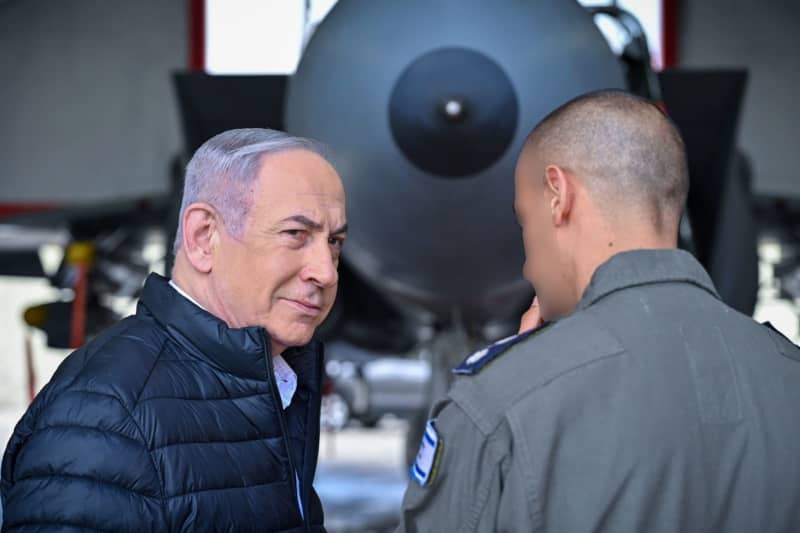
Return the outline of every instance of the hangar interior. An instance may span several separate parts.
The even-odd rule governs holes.
[[[351,232],[340,270],[339,299],[317,334],[329,347],[317,487],[326,510],[328,531],[389,531],[393,525],[430,402],[447,390],[450,369],[471,352],[512,332],[534,293],[519,274],[524,257],[512,212],[514,161],[528,131],[552,109],[583,92],[607,88],[623,88],[660,103],[679,128],[687,144],[691,186],[680,242],[706,266],[726,303],[759,321],[768,321],[796,343],[800,338],[800,194],[796,88],[800,81],[800,4],[786,0],[582,0],[466,0],[413,0],[374,2],[351,0],[188,0],[182,1],[0,0],[0,312],[5,347],[0,356],[0,441],[4,446],[22,412],[70,351],[133,310],[147,272],[169,273],[183,174],[188,157],[208,138],[230,128],[269,127],[319,139],[330,147],[347,194]]]

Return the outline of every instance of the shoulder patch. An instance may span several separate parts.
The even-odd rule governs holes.
[[[766,321],[761,324],[761,325],[766,327],[777,334],[781,337],[786,340],[790,343],[795,346],[798,346],[792,340],[774,326],[771,322],[767,321]]]
[[[444,444],[435,427],[434,420],[429,420],[426,425],[418,453],[415,462],[411,467],[410,472],[411,478],[417,482],[420,486],[425,487],[431,484],[435,478],[438,468],[438,464],[443,450]]]
[[[548,327],[552,323],[548,322],[536,328],[500,340],[487,347],[480,350],[470,355],[457,367],[453,369],[453,373],[459,375],[472,375],[477,373],[496,358],[514,345],[539,332]]]
[[[800,360],[800,347],[768,321],[761,324],[770,330],[786,341],[788,346],[776,343],[776,346],[783,355],[794,360]]]

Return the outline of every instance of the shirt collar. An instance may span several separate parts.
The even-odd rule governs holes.
[[[170,279],[168,284],[172,287],[182,296],[198,307],[205,311],[209,311],[201,305],[193,298],[187,293],[178,286],[174,281],[175,280]]]
[[[297,375],[281,355],[277,355],[273,357],[273,366],[274,374],[283,408],[286,409],[290,404],[297,389],[298,381]]]
[[[710,277],[700,263],[688,252],[677,249],[645,249],[622,252],[613,256],[596,270],[577,307],[578,310],[585,309],[610,294],[626,288],[651,284],[675,282],[692,284],[708,292],[718,299],[720,298]]]

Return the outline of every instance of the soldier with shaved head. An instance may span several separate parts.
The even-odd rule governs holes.
[[[685,147],[678,131],[656,106],[638,97],[623,92],[600,92],[581,97],[551,113],[533,130],[525,144],[517,164],[515,212],[522,228],[526,249],[525,277],[536,287],[544,318],[553,319],[570,312],[579,300],[593,273],[602,262],[621,251],[644,248],[676,248],[678,228],[689,185]]]
[[[469,356],[455,371],[456,379],[447,396],[433,407],[403,504],[401,531],[650,532],[800,532],[800,351],[779,333],[742,315],[722,302],[708,274],[690,254],[677,249],[678,229],[689,186],[685,147],[674,124],[652,103],[621,91],[604,91],[580,96],[552,112],[533,129],[518,158],[514,207],[522,232],[526,258],[523,273],[539,295],[521,321],[520,333]]]

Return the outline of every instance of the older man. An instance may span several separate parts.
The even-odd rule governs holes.
[[[224,132],[205,143],[188,163],[171,281],[154,274],[147,279],[136,314],[120,322],[68,357],[22,419],[8,445],[2,464],[3,531],[323,531],[322,509],[312,486],[317,461],[322,350],[311,338],[335,301],[338,280],[337,267],[346,230],[344,194],[340,179],[315,142],[271,130],[247,129]]]
[[[624,92],[610,91],[578,97],[552,113],[533,130],[517,163],[515,209],[521,226],[526,255],[524,274],[537,291],[540,304],[524,317],[523,329],[544,319],[552,322],[503,341],[466,359],[447,397],[434,407],[404,501],[401,531],[640,532],[656,533],[713,532],[800,532],[800,350],[779,334],[724,305],[707,274],[691,255],[676,249],[678,226],[689,185],[684,144],[672,123],[654,105]]]

